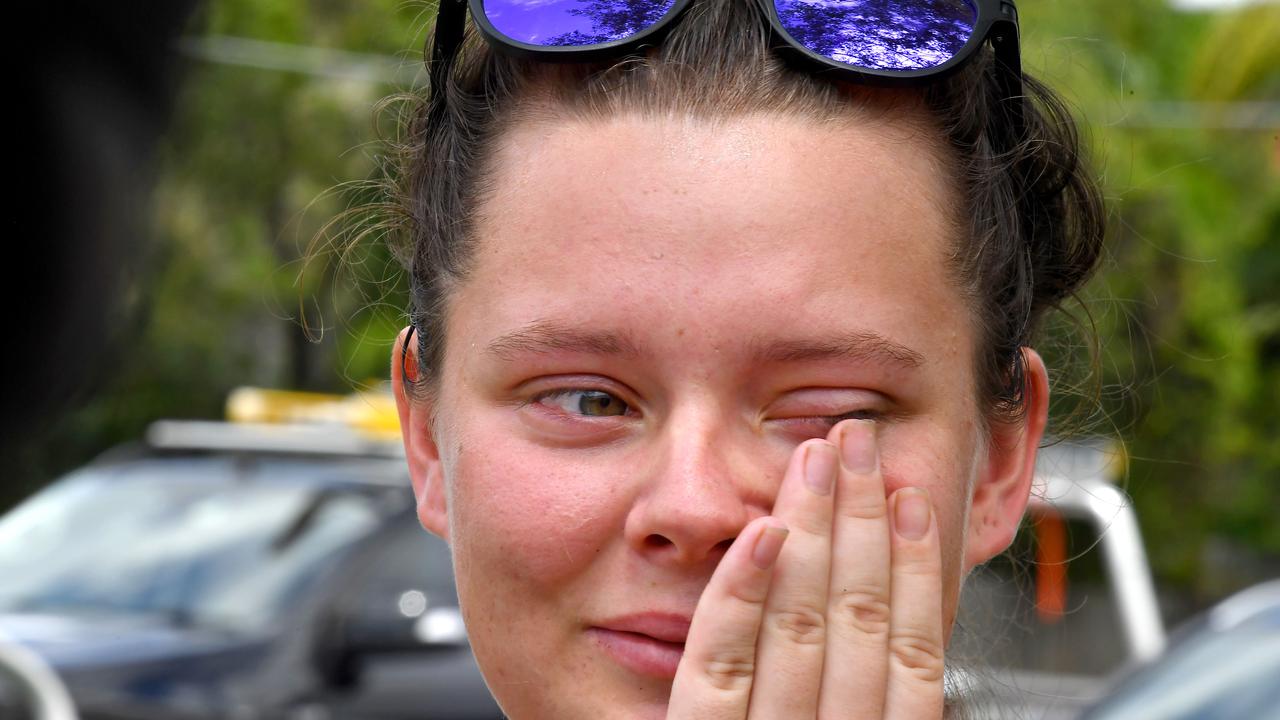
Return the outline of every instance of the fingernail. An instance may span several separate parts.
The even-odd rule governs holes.
[[[874,421],[868,420],[858,420],[845,423],[841,433],[840,443],[843,463],[849,470],[859,473],[869,473],[874,471],[877,465],[876,428]]]
[[[761,569],[768,569],[776,562],[783,544],[789,533],[788,529],[783,526],[768,526],[760,533],[752,553],[753,562]]]
[[[930,527],[931,505],[927,491],[922,488],[910,487],[901,489],[895,493],[894,504],[894,529],[904,539],[913,541],[922,539]]]
[[[832,491],[836,475],[837,459],[835,448],[825,441],[811,443],[806,449],[806,455],[804,459],[804,478],[807,486],[815,493],[819,495],[828,495]]]

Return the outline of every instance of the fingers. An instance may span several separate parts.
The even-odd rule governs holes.
[[[668,718],[703,719],[851,717],[905,720],[941,717],[943,706],[943,637],[941,601],[941,563],[937,522],[926,490],[902,487],[886,501],[873,422],[847,421],[833,430],[830,442],[819,440],[802,443],[791,459],[771,518],[758,519],[744,530],[721,562],[699,602],[669,704]]]
[[[859,419],[842,423],[835,428],[830,439],[839,446],[841,458],[833,524],[833,560],[827,605],[828,643],[823,671],[819,716],[825,718],[850,717],[852,707],[859,710],[856,716],[881,718],[888,673],[888,653],[890,630],[890,529],[884,486],[880,473],[875,423]]]
[[[788,533],[786,526],[774,517],[756,519],[744,529],[724,556],[699,600],[674,682],[667,715],[668,720],[740,720],[746,717],[756,666],[756,645],[775,564]]]
[[[750,708],[752,718],[816,718],[826,646],[826,616],[831,557],[831,530],[838,460],[836,448],[825,440],[811,440],[801,445],[793,455],[773,511],[792,531],[780,556],[766,604],[757,653],[759,672],[752,689]]]
[[[942,667],[941,561],[937,529],[927,492],[920,488],[901,488],[887,502],[880,468],[876,425],[869,421],[847,421],[834,428],[831,439],[839,446],[841,459],[832,532],[833,558],[827,615],[828,641],[822,681],[819,717],[869,717],[902,720],[941,717],[943,700]]]
[[[944,643],[942,625],[941,592],[941,563],[937,525],[928,494],[924,489],[907,487],[897,490],[890,499],[892,534],[892,596],[890,612],[889,650],[889,668],[884,717],[888,720],[907,720],[942,717],[943,705]]]

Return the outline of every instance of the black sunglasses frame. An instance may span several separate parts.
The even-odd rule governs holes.
[[[756,0],[762,6],[773,32],[791,57],[815,73],[853,82],[889,86],[917,85],[945,76],[960,67],[987,41],[991,42],[996,63],[1000,95],[1009,105],[1010,116],[1021,138],[1023,128],[1023,95],[1017,10],[1013,0],[971,0],[977,14],[974,30],[966,44],[948,61],[932,68],[905,70],[884,70],[854,67],[814,52],[795,40],[782,26],[774,0]],[[436,95],[444,85],[463,38],[468,6],[474,22],[487,43],[497,51],[518,57],[548,62],[591,62],[624,56],[657,44],[695,0],[677,0],[666,14],[652,25],[621,40],[585,46],[538,46],[517,41],[498,31],[484,13],[484,0],[440,0],[429,67],[432,94]]]

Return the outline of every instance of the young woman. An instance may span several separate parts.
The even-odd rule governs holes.
[[[1074,126],[1052,93],[1019,72],[1012,3],[953,0],[814,2],[566,0],[472,3],[484,35],[456,43],[466,12],[456,0],[442,4],[430,89],[412,114],[397,198],[406,221],[404,257],[412,278],[411,323],[398,342],[392,376],[422,525],[450,542],[471,645],[494,696],[513,719],[940,718],[944,654],[964,575],[1008,546],[1022,516],[1047,415],[1049,374],[1031,343],[1047,312],[1074,292],[1095,268],[1103,232],[1098,190],[1080,166]]]

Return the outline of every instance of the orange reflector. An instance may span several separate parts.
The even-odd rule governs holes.
[[[1045,510],[1038,513],[1034,521],[1034,529],[1036,541],[1036,609],[1040,622],[1047,624],[1056,623],[1062,619],[1066,609],[1068,584],[1067,571],[1067,530],[1065,522],[1060,514],[1051,510]]]

